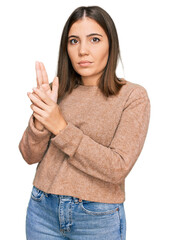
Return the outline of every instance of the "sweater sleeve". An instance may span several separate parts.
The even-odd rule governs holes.
[[[29,120],[28,125],[25,131],[24,132],[22,137],[19,143],[19,149],[25,161],[29,164],[31,164],[36,163],[41,161],[47,149],[49,140],[50,138],[51,132],[46,129],[46,128],[42,131],[39,130],[35,127],[34,122],[34,117],[32,114]]]
[[[69,122],[65,129],[64,129],[57,135],[51,140],[54,144],[69,156],[67,160],[72,165],[85,173],[101,180],[115,184],[119,183],[125,179],[125,178],[131,170],[142,150],[148,130],[150,114],[150,101],[146,90],[142,86],[134,89],[130,94],[126,102],[122,112],[120,120],[115,133],[108,148],[96,142],[88,136],[84,134],[81,130]]]

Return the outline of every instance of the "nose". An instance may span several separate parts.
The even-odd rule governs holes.
[[[82,55],[80,56],[84,55],[88,55],[89,53],[88,47],[86,42],[85,41],[81,41],[81,43],[79,45],[79,55]]]

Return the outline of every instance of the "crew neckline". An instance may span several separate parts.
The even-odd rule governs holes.
[[[79,84],[78,87],[89,88],[98,88],[98,85],[83,85]]]

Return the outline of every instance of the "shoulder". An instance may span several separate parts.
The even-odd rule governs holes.
[[[131,97],[134,98],[138,98],[147,97],[149,100],[148,93],[145,87],[137,83],[131,82],[125,79],[126,83],[121,89],[119,93],[121,96],[127,99]]]

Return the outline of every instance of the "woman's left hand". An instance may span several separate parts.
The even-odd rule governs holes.
[[[63,116],[60,110],[59,105],[49,98],[49,97],[44,91],[42,87],[38,88],[33,88],[33,92],[36,94],[33,94],[28,92],[27,94],[33,104],[30,105],[30,106],[33,111],[33,116],[40,122],[51,132],[55,135],[57,135],[58,134],[60,130],[64,129],[67,125],[67,123],[63,117]],[[40,99],[39,99],[35,96],[37,95]]]

